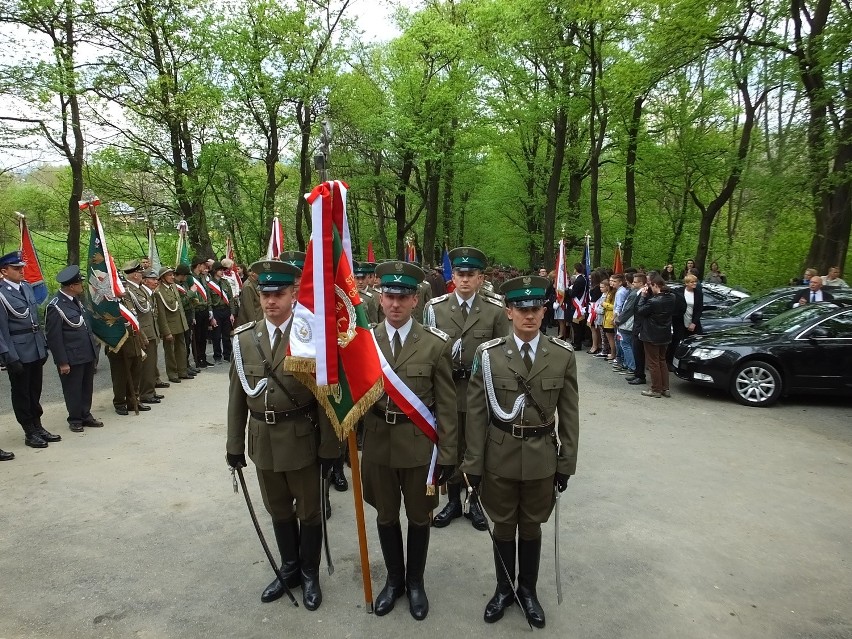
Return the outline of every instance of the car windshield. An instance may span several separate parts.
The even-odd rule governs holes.
[[[836,308],[835,304],[825,303],[816,303],[803,306],[785,311],[774,317],[762,323],[760,327],[761,332],[777,333],[792,332],[797,332],[807,325],[813,320],[824,315],[827,308]]]
[[[737,302],[726,309],[721,309],[720,312],[725,315],[736,316],[741,316],[749,313],[750,312],[765,300],[765,297],[749,297]]]

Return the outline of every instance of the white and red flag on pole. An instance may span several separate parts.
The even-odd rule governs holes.
[[[279,218],[276,214],[273,219],[266,257],[266,259],[278,259],[279,255],[284,251],[284,239],[283,228]]]
[[[32,287],[36,303],[41,304],[47,298],[48,292],[36,250],[34,245],[26,223],[26,218],[24,214],[15,212],[19,219],[20,237],[20,249],[22,260],[25,264],[23,271],[24,278]]]
[[[556,301],[560,307],[565,308],[565,300],[566,292],[570,292],[570,280],[568,276],[565,254],[565,241],[563,237],[559,243],[556,270],[556,279],[555,283]]]

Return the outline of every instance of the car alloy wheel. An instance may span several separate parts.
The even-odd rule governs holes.
[[[749,361],[739,365],[733,377],[731,392],[736,400],[743,405],[750,406],[768,407],[776,403],[782,392],[782,382],[781,375],[772,365],[762,361]]]

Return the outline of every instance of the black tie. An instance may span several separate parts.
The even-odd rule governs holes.
[[[522,358],[527,369],[529,371],[531,370],[533,362],[530,354],[531,352],[531,348],[530,344],[525,342],[521,348],[522,354]]]
[[[282,333],[279,327],[276,327],[273,337],[272,350],[273,359],[275,359],[277,352],[281,342]]]
[[[468,317],[468,302],[466,301],[461,303],[461,311],[463,319],[466,321]]]
[[[402,349],[402,344],[400,336],[398,329],[394,334],[393,341],[393,355],[394,361],[397,361],[400,353]]]

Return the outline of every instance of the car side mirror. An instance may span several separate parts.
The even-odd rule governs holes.
[[[753,313],[749,316],[750,321],[754,323],[759,323],[763,321],[763,313],[758,311]]]
[[[821,339],[825,339],[830,337],[829,331],[823,327],[816,327],[810,331],[807,337],[812,340]]]

